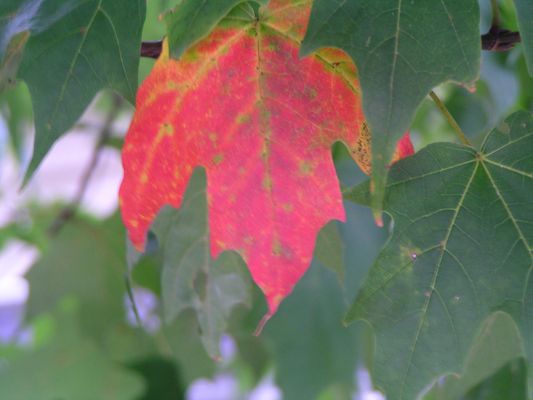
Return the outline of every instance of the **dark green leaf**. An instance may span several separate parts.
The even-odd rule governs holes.
[[[163,252],[162,288],[163,308],[166,321],[171,322],[185,309],[191,308],[195,311],[198,318],[202,339],[208,353],[216,359],[219,355],[219,340],[226,327],[228,318],[233,308],[239,304],[249,305],[251,288],[248,272],[243,261],[235,252],[225,252],[216,261],[211,258],[207,217],[206,184],[205,172],[198,170],[192,176],[181,207],[179,211],[169,207],[162,209],[157,218],[153,228]]]
[[[174,363],[168,360],[157,357],[154,357],[137,361],[129,367],[142,375],[146,380],[147,388],[145,394],[136,400],[181,400],[185,398],[184,392],[184,388],[178,378],[178,372]]]
[[[476,386],[463,396],[459,398],[449,396],[448,389],[449,382],[456,382],[459,378],[454,375],[440,378],[431,391],[424,395],[422,400],[500,400],[504,399],[523,400],[528,399],[527,394],[527,368],[525,360],[522,357],[509,362],[492,375]]]
[[[29,32],[25,31],[20,33],[12,38],[6,50],[5,56],[3,60],[0,64],[0,93],[11,86],[14,86],[19,65],[21,61],[25,45],[29,37]]]
[[[266,336],[273,345],[276,374],[276,381],[287,399],[314,399],[330,385],[337,383],[349,389],[353,387],[355,376],[355,368],[358,362],[358,336],[361,326],[354,326],[347,328],[342,325],[342,316],[346,304],[337,278],[333,272],[314,263],[295,288],[294,292],[285,300],[277,313],[266,326],[262,336]]]
[[[65,0],[61,1],[55,0],[5,0],[0,5],[0,62],[5,57],[6,51],[13,39],[14,38],[24,32],[39,33],[47,29],[70,12],[84,0]]]
[[[23,355],[10,361],[9,365],[0,371],[0,398],[12,400],[52,400],[65,399],[88,400],[135,400],[144,392],[144,380],[136,373],[114,363],[91,341],[81,336],[80,331],[76,324],[75,310],[71,309],[72,304],[63,303],[56,319],[55,337],[51,342],[35,350],[29,350]]]
[[[514,0],[516,9],[521,38],[522,40],[529,72],[533,77],[533,3],[529,0]]]
[[[333,270],[337,275],[340,282],[344,281],[345,268],[344,257],[344,248],[337,224],[337,222],[332,221],[321,229],[318,235],[314,252],[314,257],[323,265]]]
[[[499,400],[503,399],[524,400],[528,400],[527,391],[527,367],[524,358],[520,358],[510,362],[486,380],[482,382],[460,399],[463,400]]]
[[[98,91],[105,88],[113,89],[133,103],[136,91],[141,32],[145,13],[145,0],[96,0],[78,1],[49,0],[40,2],[36,0],[29,3],[43,19],[52,23],[36,27],[30,24],[31,35],[26,45],[22,62],[20,66],[19,77],[27,83],[31,94],[35,117],[36,134],[33,157],[26,174],[26,181],[31,176],[55,141],[74,124]]]
[[[388,399],[412,399],[429,381],[446,372],[459,371],[478,326],[491,312],[498,309],[508,312],[518,321],[527,348],[529,359],[533,359],[533,319],[530,311],[533,304],[533,283],[530,279],[533,262],[532,248],[533,236],[533,152],[533,116],[519,111],[489,134],[480,152],[468,147],[443,143],[428,146],[417,154],[394,165],[391,170],[391,180],[388,186],[385,208],[394,219],[395,226],[393,235],[379,256],[347,317],[349,321],[359,318],[368,319],[376,330],[377,341],[375,379],[387,391]],[[369,204],[369,191],[367,186],[352,189],[347,195],[348,199]]]
[[[75,219],[68,223],[53,241],[42,258],[29,272],[27,276],[30,283],[30,294],[27,306],[27,316],[32,319],[39,314],[51,310],[62,299],[68,295],[80,299],[80,316],[83,330],[101,338],[106,328],[124,320],[124,297],[125,293],[124,274],[126,270],[124,229],[118,215],[102,224],[90,223],[80,219]]]
[[[187,386],[196,379],[210,377],[214,374],[216,367],[215,362],[206,354],[205,347],[200,339],[199,334],[200,328],[193,310],[185,311],[169,325],[164,325],[162,330],[168,344],[178,365],[181,376],[181,381]]]
[[[167,26],[169,46],[172,57],[178,58],[192,45],[204,37],[234,8],[237,15],[231,17],[236,18],[243,17],[249,19],[255,18],[253,8],[243,0],[182,0],[173,10],[168,12],[165,16],[165,22]],[[266,4],[268,0],[255,0],[257,3]]]
[[[363,95],[363,108],[372,132],[372,160],[374,188],[373,207],[380,212],[386,183],[387,165],[390,161],[397,141],[408,128],[418,106],[431,89],[442,82],[452,80],[471,86],[478,76],[480,59],[479,16],[477,0],[410,0],[354,0],[338,2],[327,0],[314,0],[307,32],[301,50],[301,54],[307,54],[321,47],[337,47],[346,51],[357,63]]]

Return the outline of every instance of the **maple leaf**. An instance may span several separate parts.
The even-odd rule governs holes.
[[[331,147],[335,141],[342,141],[363,170],[368,173],[370,166],[369,133],[364,122],[355,67],[350,58],[340,50],[326,49],[300,60],[298,52],[310,12],[311,1],[274,0],[260,10],[259,18],[246,21],[228,18],[216,27],[210,35],[185,52],[179,61],[170,58],[167,44],[149,76],[138,91],[137,108],[123,148],[124,179],[120,191],[122,215],[131,240],[141,250],[150,224],[163,205],[180,206],[189,179],[195,167],[202,166],[206,169],[211,253],[215,258],[224,250],[237,250],[246,262],[253,278],[267,298],[270,316],[308,268],[318,232],[330,219],[345,220],[342,198],[331,155]],[[398,146],[397,157],[414,152],[407,135]]]

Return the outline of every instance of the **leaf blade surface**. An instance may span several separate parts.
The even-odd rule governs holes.
[[[237,250],[248,264],[253,278],[265,293],[271,315],[310,265],[317,233],[331,219],[345,220],[342,200],[331,156],[331,147],[335,141],[343,140],[363,169],[369,169],[369,136],[363,120],[355,69],[346,54],[330,49],[307,59],[298,58],[298,50],[310,10],[310,1],[296,2],[278,0],[261,9],[259,21],[226,20],[207,37],[187,51],[178,62],[170,59],[167,45],[152,73],[140,89],[137,101],[137,111],[127,136],[123,156],[125,175],[120,191],[123,217],[133,243],[142,248],[146,231],[152,219],[162,205],[180,206],[185,186],[194,168],[200,165],[206,169],[211,253],[216,257],[224,250]],[[412,145],[399,150],[400,155],[412,150]]]
[[[376,378],[392,399],[412,398],[430,381],[445,372],[459,371],[479,323],[494,310],[502,310],[512,315],[521,329],[529,359],[532,355],[531,332],[532,323],[530,314],[532,287],[531,280],[533,231],[530,226],[533,219],[533,160],[528,149],[533,145],[533,119],[529,113],[520,112],[514,114],[488,135],[480,152],[468,147],[444,143],[430,145],[415,156],[393,167],[386,202],[386,209],[395,219],[395,232],[378,258],[348,315],[348,321],[358,318],[369,319],[377,332]],[[369,204],[368,188],[358,187],[347,198]]]
[[[397,142],[409,126],[418,106],[432,88],[443,82],[450,80],[471,86],[478,76],[480,59],[479,28],[479,10],[476,0],[461,1],[421,0],[417,1],[391,0],[384,1],[360,0],[333,2],[326,0],[317,0],[313,4],[311,17],[301,52],[306,54],[326,46],[338,47],[346,51],[357,64],[363,95],[363,108],[373,135],[372,157],[374,189],[375,194],[372,206],[380,213],[387,176],[387,169]]]

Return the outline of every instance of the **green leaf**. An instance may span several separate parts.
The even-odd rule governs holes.
[[[31,97],[25,85],[17,85],[17,86],[2,93],[0,97],[0,113],[7,123],[10,140],[13,151],[16,157],[21,161],[28,150],[24,146],[26,138],[28,134],[27,126],[32,123],[33,117],[31,106]]]
[[[401,161],[392,167],[384,209],[394,218],[394,233],[379,256],[347,317],[348,322],[360,318],[368,320],[375,328],[377,339],[375,374],[376,382],[386,390],[389,399],[412,399],[429,381],[446,372],[459,371],[478,325],[494,310],[507,311],[517,320],[526,343],[529,360],[533,359],[533,319],[530,311],[533,304],[533,283],[530,279],[533,262],[533,203],[530,198],[533,191],[533,118],[530,113],[520,112],[514,114],[488,135],[480,151],[460,145],[441,143],[430,145],[413,157]],[[346,198],[357,202],[370,203],[367,185],[350,190]]]
[[[18,76],[27,83],[32,97],[35,119],[36,132],[33,157],[27,171],[25,179],[29,179],[55,141],[74,124],[98,91],[105,88],[113,89],[133,103],[137,86],[137,73],[139,58],[140,41],[145,12],[145,0],[103,0],[71,1],[55,0],[41,1],[35,0],[29,3],[42,20],[54,20],[50,25],[30,27],[31,35],[26,45]]]
[[[484,322],[482,327],[471,347],[465,362],[464,371],[459,379],[453,377],[446,379],[444,384],[437,383],[428,395],[424,396],[424,400],[452,400],[462,398],[477,398],[467,395],[468,393],[481,391],[486,394],[489,386],[493,392],[498,385],[498,374],[507,375],[512,369],[509,365],[525,356],[522,339],[519,330],[512,318],[504,312],[498,311],[489,316]],[[499,388],[506,391],[499,393],[501,398],[526,399],[526,377],[523,373],[523,382],[516,387],[521,390],[519,396],[516,392],[510,396],[506,387]],[[488,383],[494,380],[497,382]]]
[[[342,325],[342,317],[346,304],[337,278],[333,271],[322,267],[313,262],[310,268],[295,288],[294,292],[286,299],[276,314],[265,327],[262,334],[272,343],[276,368],[276,381],[287,399],[314,399],[329,386],[336,383],[351,390],[355,379],[355,370],[358,360],[358,343],[362,325],[347,328]]]
[[[332,221],[321,229],[318,235],[314,252],[314,257],[323,265],[334,271],[337,275],[341,284],[344,280],[345,269],[344,256],[344,247],[336,221]]]
[[[3,60],[0,64],[0,93],[4,92],[5,89],[15,85],[17,71],[22,58],[24,48],[29,36],[29,32],[25,31],[13,37],[8,46]]]
[[[447,391],[448,381],[456,381],[458,378],[452,375],[439,379],[439,381],[421,400],[499,400],[503,399],[524,400],[528,399],[527,394],[527,369],[525,360],[522,357],[509,362],[492,375],[480,383],[463,396],[459,398],[450,397]]]
[[[63,399],[92,400],[96,399],[107,400],[137,400],[144,390],[144,382],[141,376],[111,361],[93,342],[82,336],[76,322],[76,310],[71,308],[71,304],[62,303],[60,312],[55,312],[56,334],[52,342],[40,348],[33,350],[29,350],[23,355],[11,360],[8,365],[0,370],[0,398],[14,400],[54,400]]]
[[[30,284],[30,294],[27,305],[27,318],[33,318],[42,313],[50,311],[66,296],[72,296],[80,300],[80,316],[82,328],[87,332],[98,338],[105,334],[105,329],[125,319],[124,304],[125,286],[124,282],[125,264],[125,239],[124,228],[118,215],[101,224],[76,219],[70,221],[53,241],[40,261],[26,274]]]
[[[181,0],[174,9],[166,13],[164,19],[167,26],[169,46],[172,57],[178,59],[189,47],[208,35],[211,30],[234,9],[238,15],[231,16],[234,18],[255,18],[253,8],[244,0]],[[261,4],[266,4],[268,0],[253,0]]]
[[[14,38],[24,32],[35,34],[41,33],[60,20],[86,0],[4,0],[0,6],[0,62],[4,57],[7,49]]]
[[[510,362],[486,380],[482,382],[466,394],[461,400],[499,400],[503,399],[524,400],[528,400],[527,391],[527,367],[524,358],[520,358]]]
[[[533,3],[529,0],[514,0],[520,33],[522,41],[529,74],[533,76]]]
[[[308,54],[322,47],[337,47],[346,51],[356,62],[363,95],[363,108],[372,133],[372,160],[374,191],[372,206],[380,214],[387,176],[387,168],[398,140],[409,127],[418,106],[432,88],[443,82],[451,80],[471,86],[478,76],[480,59],[479,16],[477,0],[416,0],[412,1],[400,0],[358,0],[335,2],[328,0],[315,0],[306,34],[300,54]]]
[[[193,381],[199,378],[208,378],[213,376],[216,371],[217,366],[213,359],[208,357],[203,343],[198,334],[200,327],[198,323],[197,318],[193,310],[186,310],[169,325],[165,324],[162,328],[164,336],[172,352],[173,357],[177,361],[183,384],[188,387]]]
[[[240,303],[249,306],[251,289],[250,279],[244,263],[236,253],[226,251],[216,261],[211,258],[207,217],[206,184],[205,172],[198,170],[193,174],[179,211],[170,207],[162,208],[152,228],[163,251],[162,289],[163,307],[166,322],[172,322],[184,309],[192,308],[196,313],[201,331],[202,340],[209,355],[214,358],[219,358],[219,340],[226,327],[228,318],[233,308]]]
[[[142,375],[146,379],[147,389],[145,395],[135,400],[181,400],[185,399],[185,389],[180,381],[178,377],[178,372],[174,363],[163,358],[157,357],[151,357],[137,361],[129,367]]]

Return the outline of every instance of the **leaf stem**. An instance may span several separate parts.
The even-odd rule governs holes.
[[[498,0],[491,0],[492,18],[492,27],[495,28],[499,27],[500,26],[499,9]]]
[[[446,119],[460,140],[463,144],[468,146],[472,146],[472,145],[456,121],[450,113],[444,104],[436,94],[434,91],[430,91],[430,96],[439,109]]]

